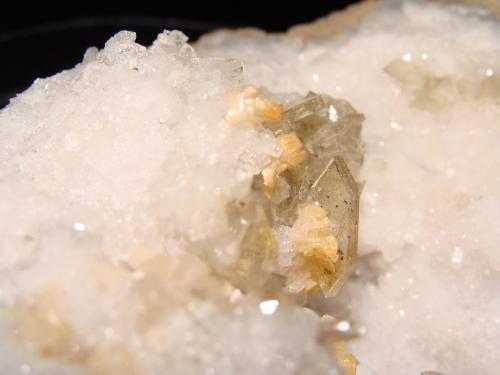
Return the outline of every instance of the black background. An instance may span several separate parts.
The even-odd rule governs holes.
[[[28,87],[36,77],[46,77],[73,66],[80,61],[86,48],[90,46],[102,47],[105,41],[116,32],[123,29],[136,31],[138,43],[150,44],[158,33],[165,29],[181,29],[193,40],[208,31],[221,27],[231,27],[254,26],[270,31],[283,31],[293,25],[310,21],[359,1],[347,0],[316,2],[300,0],[291,0],[287,2],[261,1],[205,2],[181,1],[125,1],[80,2],[73,0],[56,2],[40,1],[33,5],[28,2],[15,3],[6,10],[0,12],[0,109],[8,102],[8,98]]]

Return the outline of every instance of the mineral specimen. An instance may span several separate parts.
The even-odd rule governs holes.
[[[356,17],[359,27],[332,38],[338,27],[321,27],[321,39],[305,39],[299,27],[295,36],[225,31],[203,38],[194,52],[180,32],[164,32],[148,49],[135,43],[133,33],[118,33],[102,50],[90,49],[81,64],[56,76],[38,80],[0,113],[0,374],[73,375],[224,374],[352,374],[357,369],[360,375],[421,373],[470,375],[497,374],[500,318],[498,229],[500,193],[498,141],[500,137],[498,95],[498,21],[481,8],[437,5],[428,0],[369,2]],[[358,196],[363,183],[360,205],[361,218],[358,266],[348,283],[344,282],[356,262]]]
[[[309,299],[314,309],[364,326],[364,336],[349,341],[349,348],[359,361],[358,372],[363,375],[420,373],[424,372],[459,375],[480,374],[494,375],[498,373],[500,338],[500,299],[497,294],[500,281],[499,221],[500,191],[498,142],[500,138],[498,86],[500,54],[499,2],[495,0],[406,0],[402,1],[367,1],[355,8],[320,19],[312,25],[293,29],[291,35],[270,35],[239,31],[220,31],[204,37],[196,46],[205,55],[230,56],[242,61],[248,81],[276,92],[296,92],[304,95],[310,90],[346,99],[367,118],[363,124],[364,158],[360,171],[347,159],[348,168],[363,185],[360,203],[358,267],[351,279],[334,299]],[[276,181],[273,197],[277,201],[294,194],[292,189],[281,181],[283,174]],[[442,3],[482,4],[484,8]],[[309,143],[294,129],[306,149]],[[339,28],[347,24],[351,29],[339,34]],[[293,226],[294,217],[286,225]]]
[[[0,246],[3,256],[0,263],[0,373],[123,375],[219,373],[223,374],[288,373],[338,374],[341,359],[336,359],[332,340],[322,341],[323,322],[303,306],[305,294],[321,289],[327,296],[335,292],[353,268],[356,232],[358,190],[341,158],[345,150],[333,153],[324,148],[341,146],[344,141],[359,143],[359,115],[354,123],[344,116],[343,102],[312,94],[301,103],[299,94],[277,94],[242,84],[241,65],[230,59],[198,58],[180,32],[164,32],[149,49],[134,43],[134,34],[123,31],[111,39],[101,51],[91,49],[78,67],[37,83],[0,113],[0,192],[7,203],[0,208]],[[338,105],[338,122],[323,116],[326,107]],[[349,125],[356,128],[353,139],[344,139]],[[360,161],[362,156],[345,153],[345,158]],[[291,115],[309,108],[310,115]],[[240,367],[241,358],[247,358],[245,368]],[[311,99],[319,104],[310,109]]]
[[[364,116],[356,112],[347,102],[330,98],[325,95],[310,93],[302,101],[285,110],[283,118],[272,115],[260,117],[263,125],[274,133],[281,146],[281,151],[261,172],[262,177],[256,176],[252,185],[253,190],[245,201],[233,202],[232,206],[249,207],[238,212],[233,208],[232,220],[250,222],[247,234],[243,237],[241,257],[238,266],[240,274],[249,283],[248,273],[252,271],[254,281],[263,268],[286,278],[286,289],[292,293],[309,293],[321,290],[327,297],[336,294],[354,268],[357,248],[359,186],[352,177],[343,157],[358,171],[362,160],[361,126]],[[278,104],[258,96],[259,90],[247,87],[243,92],[232,96],[242,98],[252,92],[252,102],[266,103],[266,108],[278,108]],[[255,120],[255,110],[240,112],[237,123],[244,125]],[[227,118],[234,119],[234,99],[230,99]],[[247,103],[241,103],[241,109],[254,105]],[[261,270],[251,263],[259,263]]]

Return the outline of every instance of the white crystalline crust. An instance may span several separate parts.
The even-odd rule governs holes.
[[[427,2],[408,2],[388,1],[374,14],[365,19],[358,30],[351,30],[331,40],[304,41],[283,36],[247,36],[225,32],[216,33],[202,40],[197,47],[206,55],[229,56],[242,60],[247,79],[277,91],[305,93],[311,90],[345,98],[367,117],[362,129],[366,152],[361,178],[366,182],[362,192],[360,226],[360,276],[341,293],[340,300],[322,307],[329,312],[354,316],[366,329],[365,336],[352,342],[351,349],[360,361],[359,374],[417,374],[425,370],[439,371],[445,374],[497,374],[500,361],[500,301],[498,290],[500,283],[500,180],[498,172],[500,165],[500,84],[500,23],[483,10],[465,7],[440,6]],[[401,84],[383,69],[393,61],[425,66],[435,76],[470,82],[490,82],[493,90],[479,99],[447,89],[440,93],[433,92],[437,109],[415,104],[415,92]],[[343,301],[350,310],[348,314],[337,308]]]
[[[231,127],[224,122],[229,91],[241,89],[241,72],[235,60],[198,58],[180,32],[164,32],[149,49],[134,43],[135,34],[123,31],[108,41],[104,50],[90,49],[81,65],[50,78],[37,80],[29,90],[15,98],[0,116],[0,374],[117,374],[115,365],[132,362],[120,375],[161,374],[284,374],[289,373],[338,374],[331,351],[318,343],[318,320],[301,308],[281,304],[273,315],[261,313],[258,300],[242,297],[231,306],[218,302],[216,298],[237,293],[225,282],[214,279],[205,263],[185,254],[186,249],[220,264],[230,263],[236,254],[235,238],[227,233],[225,202],[246,195],[252,179],[281,148],[272,134],[243,127]],[[215,238],[221,246],[215,250],[203,246]]]

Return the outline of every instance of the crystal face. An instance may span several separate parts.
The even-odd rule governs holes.
[[[280,278],[290,293],[312,293],[320,290],[327,296],[335,295],[352,272],[356,261],[359,206],[359,188],[351,173],[350,168],[357,173],[363,160],[363,146],[361,140],[361,128],[364,117],[345,101],[309,92],[303,101],[285,110],[280,122],[273,113],[273,121],[266,121],[263,126],[272,131],[281,144],[282,151],[254,180],[252,191],[246,201],[235,202],[230,206],[233,213],[233,222],[251,222],[241,242],[241,256],[237,267],[242,280],[253,283],[258,279],[261,288],[267,279],[265,270]],[[257,273],[265,278],[256,278]]]
[[[284,115],[289,125],[295,130],[309,152],[323,160],[330,159],[335,156],[340,156],[345,160],[355,176],[357,176],[363,159],[363,146],[361,140],[361,132],[364,115],[358,112],[346,101],[332,98],[327,95],[320,95],[310,92],[304,102],[285,111]]]

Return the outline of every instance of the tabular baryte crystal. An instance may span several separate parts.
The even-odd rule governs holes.
[[[329,160],[336,156],[342,156],[355,176],[358,176],[363,159],[363,147],[361,139],[361,132],[364,115],[358,112],[346,101],[332,98],[326,95],[319,95],[309,92],[304,102],[285,111],[284,116],[297,133],[310,153],[322,160]]]
[[[358,206],[359,193],[357,184],[353,178],[343,158],[347,160],[358,170],[362,161],[361,124],[364,117],[345,102],[332,99],[324,95],[309,94],[304,102],[286,111],[285,116],[286,122],[300,138],[308,152],[308,156],[302,166],[283,175],[283,179],[290,187],[290,196],[275,208],[274,213],[278,222],[283,226],[299,220],[298,213],[303,205],[315,205],[324,211],[330,221],[334,237],[338,247],[338,255],[333,268],[315,265],[309,271],[309,275],[302,281],[297,280],[296,275],[292,274],[294,288],[310,289],[299,284],[312,281],[327,295],[335,294],[353,269],[357,252]],[[318,256],[314,254],[305,258],[306,268],[313,265]],[[332,106],[336,112],[338,117],[333,122],[329,115]]]
[[[285,277],[287,290],[293,293],[309,293],[320,290],[327,296],[335,295],[353,270],[357,252],[359,189],[344,159],[345,158],[357,172],[363,160],[363,146],[361,140],[361,126],[364,116],[355,111],[347,102],[309,92],[303,101],[285,110],[281,121],[276,121],[274,117],[263,124],[276,135],[282,147],[280,155],[276,156],[262,172],[262,177],[256,177],[253,184],[253,191],[244,206],[257,207],[254,220],[243,239],[240,263],[240,271],[249,270],[252,260],[264,265],[274,273]],[[241,214],[235,216],[233,220],[241,220]],[[245,119],[239,119],[242,124],[246,123]]]

